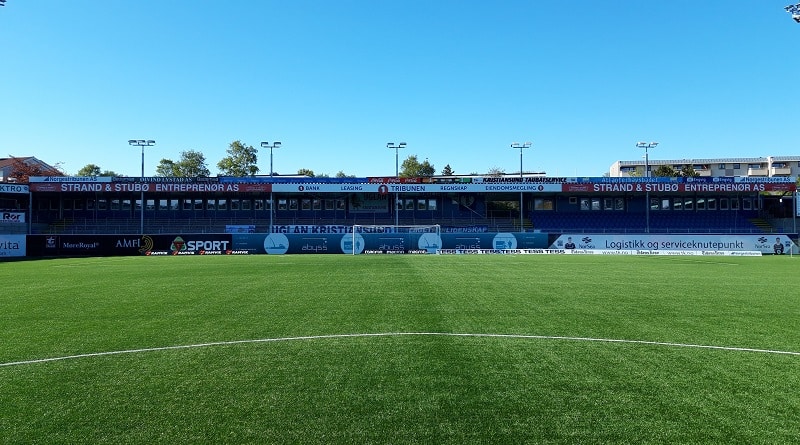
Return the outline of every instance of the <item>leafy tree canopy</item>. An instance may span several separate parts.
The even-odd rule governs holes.
[[[102,176],[109,177],[120,176],[113,171],[107,170],[102,170],[100,166],[90,163],[81,168],[77,173],[77,176]]]
[[[501,168],[497,167],[492,167],[492,168],[488,170],[487,175],[490,176],[501,176],[505,174],[505,170]]]
[[[259,169],[257,165],[257,154],[258,150],[252,146],[247,145],[238,140],[231,142],[227,151],[228,155],[220,160],[217,165],[221,175],[241,177],[246,176],[252,176],[258,173]]]
[[[24,183],[29,182],[29,176],[64,176],[65,174],[61,168],[60,163],[52,167],[38,161],[34,158],[26,158],[10,156],[11,160],[11,167],[9,173],[9,178],[14,178],[17,182]]]
[[[165,177],[196,177],[209,176],[210,172],[206,164],[205,156],[201,152],[193,150],[189,150],[181,152],[181,159],[176,162],[169,159],[162,159],[156,169],[156,176]]]
[[[407,178],[414,177],[427,177],[435,175],[435,168],[426,158],[421,164],[418,160],[417,155],[411,155],[403,161],[400,169],[399,176]]]
[[[454,172],[449,164],[448,164],[442,169],[441,174],[445,176],[450,176],[454,175]]]
[[[310,169],[303,168],[299,168],[297,172],[298,175],[302,175],[310,177],[315,177],[314,171]]]

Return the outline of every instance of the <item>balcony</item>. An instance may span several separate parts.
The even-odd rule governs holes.
[[[771,167],[770,170],[770,176],[790,176],[792,172],[790,167]]]
[[[766,167],[762,167],[756,168],[749,167],[747,171],[747,176],[753,176],[757,177],[762,176],[764,177],[768,176],[768,170]]]

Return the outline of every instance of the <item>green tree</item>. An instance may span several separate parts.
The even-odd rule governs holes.
[[[487,175],[488,176],[497,177],[501,176],[505,174],[505,170],[501,168],[497,167],[493,167],[488,170]]]
[[[426,159],[420,164],[416,155],[411,155],[402,162],[399,174],[400,177],[410,178],[413,177],[427,177],[435,175],[435,167]]]
[[[668,165],[660,165],[654,170],[652,170],[652,176],[659,177],[676,177],[679,175],[672,166]]]
[[[259,169],[257,166],[257,154],[258,150],[252,146],[245,145],[240,140],[231,142],[227,151],[228,155],[220,160],[217,165],[221,175],[241,177],[246,176],[252,176],[258,173]]]
[[[356,176],[354,175],[348,175],[344,173],[344,172],[340,170],[340,171],[336,173],[335,177],[338,178],[353,178]]]
[[[107,170],[102,170],[100,166],[90,163],[81,168],[77,173],[77,176],[120,176],[113,171]]]
[[[684,165],[681,170],[679,174],[680,176],[685,177],[698,177],[701,175],[690,165]]]
[[[314,171],[310,169],[303,168],[299,168],[297,172],[298,175],[302,175],[310,177],[315,177]]]
[[[77,176],[100,176],[101,169],[98,165],[89,163],[77,171]]]
[[[193,150],[189,150],[181,152],[181,159],[177,162],[167,159],[162,159],[156,169],[156,175],[163,177],[194,177],[209,176],[210,172],[207,167],[205,157],[201,152]]]
[[[442,169],[441,174],[444,176],[450,176],[454,175],[454,172],[449,164],[448,164]]]

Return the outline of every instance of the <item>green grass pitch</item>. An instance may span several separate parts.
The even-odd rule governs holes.
[[[685,443],[798,443],[800,431],[800,257],[731,258],[713,257],[471,256],[266,255],[234,257],[126,257],[0,262],[0,443],[91,444],[148,443],[356,444]]]

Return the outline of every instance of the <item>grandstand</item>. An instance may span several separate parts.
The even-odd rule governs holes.
[[[448,234],[483,233],[482,247],[497,245],[486,236],[513,233],[518,247],[548,247],[554,237],[566,234],[731,235],[783,234],[796,239],[795,177],[604,178],[463,176],[420,178],[371,177],[359,178],[262,177],[170,178],[54,177],[31,177],[28,185],[7,185],[0,189],[0,199],[5,217],[0,233],[32,236],[235,234],[262,234],[316,232],[339,233],[354,225],[441,225],[444,245],[476,245],[472,240]]]

